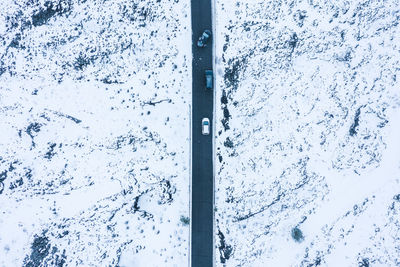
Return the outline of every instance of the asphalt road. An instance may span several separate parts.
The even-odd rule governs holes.
[[[201,120],[205,117],[209,118],[212,126],[213,123],[213,90],[206,89],[205,84],[205,70],[208,69],[212,70],[212,46],[213,37],[208,43],[206,47],[202,48],[197,48],[197,42],[198,38],[205,29],[212,31],[211,0],[193,0],[191,3],[192,25],[192,49],[193,53],[192,70],[192,157],[192,210],[191,225],[192,229],[191,238],[191,257],[192,267],[204,267],[213,266],[214,259],[213,256],[213,209],[214,191],[213,174],[212,127],[210,135],[206,136],[202,135],[201,130]]]

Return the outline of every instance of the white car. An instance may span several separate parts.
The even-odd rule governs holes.
[[[209,135],[210,133],[210,122],[208,118],[203,118],[202,121],[202,134],[205,135]]]

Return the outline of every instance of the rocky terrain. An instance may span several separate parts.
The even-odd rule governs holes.
[[[185,43],[190,39],[190,2],[184,0],[178,1],[156,0],[115,1],[55,0],[49,1],[31,0],[17,1],[8,0],[0,2],[0,87],[0,202],[1,206],[0,227],[0,266],[184,266],[188,263],[189,240],[189,130],[191,50]]]
[[[216,0],[216,55],[217,59],[216,142],[216,250],[218,266],[396,266],[400,264],[399,246],[400,180],[400,92],[399,88],[400,60],[400,6],[398,1],[238,1]]]

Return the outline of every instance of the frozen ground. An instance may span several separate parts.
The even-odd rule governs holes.
[[[216,31],[217,78],[216,151],[216,234],[217,246],[216,251],[218,266],[398,266],[400,262],[400,85],[400,2],[396,0],[382,1],[242,1],[216,0]]]
[[[189,217],[189,112],[191,80],[189,71],[191,67],[190,34],[190,6],[188,0],[137,0],[101,1],[67,0],[51,1],[29,0],[19,1],[7,0],[0,2],[0,169],[0,266],[186,266],[188,261],[189,229],[183,218]]]

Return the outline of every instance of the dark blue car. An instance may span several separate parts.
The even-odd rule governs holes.
[[[206,70],[205,72],[206,84],[206,88],[208,89],[212,89],[213,87],[213,74],[212,70]]]

